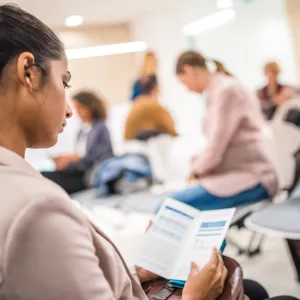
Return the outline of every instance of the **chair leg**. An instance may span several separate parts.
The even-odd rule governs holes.
[[[249,257],[251,257],[261,253],[261,250],[262,244],[265,238],[265,236],[261,234],[254,232],[253,232],[250,240],[248,246],[247,253]],[[256,241],[256,245],[255,247],[255,243]]]
[[[297,275],[298,279],[297,277],[298,282],[300,282],[300,240],[288,240],[288,239],[286,240],[291,254],[293,260]]]
[[[236,248],[237,248],[238,251],[238,255],[247,255],[248,257],[252,257],[261,253],[261,247],[265,237],[264,236],[264,235],[254,232],[253,232],[251,236],[250,240],[247,247],[243,247],[237,243],[237,242],[228,237],[227,240],[228,244],[230,244]]]

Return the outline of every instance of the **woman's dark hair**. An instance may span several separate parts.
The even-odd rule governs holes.
[[[157,84],[157,79],[156,75],[149,75],[151,76],[147,76],[141,79],[141,91],[142,95],[150,95],[154,88],[156,88],[158,83]]]
[[[107,116],[107,114],[105,104],[96,94],[92,92],[83,91],[76,94],[72,97],[74,101],[87,108],[88,108],[91,113],[93,121],[98,120],[106,120]]]
[[[13,4],[8,4],[4,5],[0,5],[0,79],[5,67],[14,59],[24,52],[31,52],[36,60],[34,66],[39,68],[43,76],[40,80],[44,81],[48,74],[51,60],[57,60],[62,58],[64,51],[63,44],[51,29],[35,17]]]
[[[200,53],[193,51],[186,51],[179,56],[176,67],[176,75],[184,73],[184,66],[188,65],[194,67],[204,68],[207,69],[206,64],[206,60]]]

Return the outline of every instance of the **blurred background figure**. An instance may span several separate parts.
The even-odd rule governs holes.
[[[75,110],[81,122],[81,125],[77,136],[75,148],[75,153],[53,157],[56,167],[56,171],[52,172],[42,172],[43,175],[60,185],[69,194],[83,190],[87,187],[88,175],[96,165],[113,155],[113,151],[110,138],[110,135],[105,123],[106,117],[106,109],[104,103],[95,93],[83,91],[73,96],[72,103]]]
[[[283,104],[285,102],[293,97],[294,92],[293,88],[290,87],[279,82],[278,78],[281,71],[278,63],[274,61],[269,61],[271,62],[266,63],[264,67],[264,73],[266,77],[267,81],[267,85],[260,89],[257,94],[261,102],[262,109],[265,117],[268,121],[272,119],[279,105]]]
[[[136,98],[132,108],[127,119],[125,127],[125,140],[147,140],[152,137],[162,134],[166,134],[172,136],[177,136],[178,134],[176,130],[174,122],[169,113],[159,102],[159,88],[156,75],[150,75],[142,79],[140,83],[141,90],[140,95]]]
[[[137,98],[142,94],[142,81],[149,76],[156,75],[157,73],[157,58],[154,52],[148,52],[144,55],[143,60],[143,61],[139,74],[139,78],[135,81],[133,86],[131,99],[133,102]]]
[[[176,72],[180,81],[191,90],[199,94],[206,93],[206,103],[207,109],[203,127],[207,142],[202,152],[193,157],[191,163],[191,171],[195,178],[195,186],[189,188],[172,196],[176,199],[202,210],[206,210],[226,208],[258,202],[274,195],[278,187],[276,171],[271,156],[266,150],[267,142],[263,134],[263,120],[260,113],[259,101],[252,92],[235,79],[226,75],[222,72],[212,73],[208,68],[206,59],[199,53],[192,51],[186,51],[178,58]]]

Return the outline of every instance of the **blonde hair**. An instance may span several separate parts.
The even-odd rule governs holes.
[[[150,59],[156,60],[156,56],[154,52],[150,51],[144,54],[143,62],[140,71],[140,75],[141,77],[155,75],[156,73],[156,64],[154,65],[150,65],[149,62]]]
[[[266,63],[264,67],[264,71],[269,70],[276,76],[278,76],[279,75],[281,71],[279,66],[277,62],[273,61],[270,61]]]

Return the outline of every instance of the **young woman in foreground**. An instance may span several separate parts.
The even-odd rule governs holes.
[[[44,148],[53,146],[72,114],[65,97],[65,89],[69,83],[70,75],[63,46],[54,33],[36,18],[15,6],[5,5],[0,7],[0,183],[0,300],[78,300],[147,299],[141,287],[131,274],[122,257],[111,241],[87,219],[83,213],[74,207],[66,193],[58,186],[35,171],[25,162],[24,157],[26,148]],[[217,252],[213,252],[211,260],[201,272],[194,264],[183,294],[183,300],[215,299],[220,295],[227,273],[221,258]],[[157,277],[154,274],[138,268],[138,279],[143,282]]]

